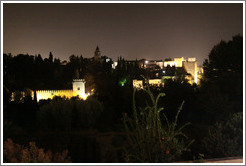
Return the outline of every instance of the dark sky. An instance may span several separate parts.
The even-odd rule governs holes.
[[[83,4],[4,4],[3,9],[3,39],[4,53],[11,53],[15,55],[22,53],[36,54],[40,53],[43,57],[47,57],[50,51],[53,53],[54,57],[58,57],[62,60],[68,60],[69,56],[73,54],[88,57],[93,57],[96,46],[98,45],[102,54],[117,60],[118,55],[130,60],[145,58],[150,59],[161,59],[179,57],[196,57],[200,65],[208,55],[213,46],[218,43],[221,39],[230,40],[234,35],[243,33],[243,4],[169,4],[165,3],[157,4]]]

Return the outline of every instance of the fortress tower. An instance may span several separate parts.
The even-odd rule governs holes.
[[[188,72],[186,73],[190,73],[193,78],[192,83],[196,83],[197,85],[198,81],[197,74],[198,71],[197,66],[197,62],[195,58],[188,58],[188,61],[183,61],[183,65],[184,69]]]
[[[101,55],[99,47],[97,45],[94,56],[94,60],[98,61],[100,57],[100,53]]]
[[[78,96],[78,95],[83,98],[85,97],[85,80],[83,79],[73,79],[73,83],[72,81],[73,87],[73,96]]]

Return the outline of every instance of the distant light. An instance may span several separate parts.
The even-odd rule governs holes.
[[[124,85],[126,82],[126,78],[123,79],[123,80],[119,82],[121,85],[121,86],[125,86]]]
[[[145,61],[145,62],[147,65],[149,61]]]
[[[165,73],[165,71],[162,72]]]

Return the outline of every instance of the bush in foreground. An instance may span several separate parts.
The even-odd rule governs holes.
[[[88,97],[88,100],[70,99],[56,98],[52,99],[50,103],[42,105],[39,110],[38,113],[38,118],[40,126],[41,127],[49,129],[57,130],[70,131],[73,129],[91,128],[95,126],[96,123],[102,112],[103,108],[102,103],[101,103],[96,99],[92,97]]]
[[[243,154],[243,114],[244,113],[240,112],[239,113],[235,113],[226,121],[218,122],[210,128],[207,137],[206,137],[202,140],[202,144],[205,150],[207,155],[211,157],[223,157],[242,156]]]
[[[66,163],[70,162],[70,157],[68,157],[68,152],[69,151],[65,150],[61,153],[56,153],[53,155],[51,151],[49,151],[45,152],[44,149],[40,148],[37,147],[35,143],[36,142],[29,142],[29,145],[26,147],[23,146],[15,143],[10,139],[8,139],[4,142],[3,155],[3,159],[4,163],[54,163]]]

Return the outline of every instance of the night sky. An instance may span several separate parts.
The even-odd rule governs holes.
[[[20,53],[37,54],[41,54],[43,58],[48,57],[50,50],[55,57],[64,60],[68,60],[69,56],[73,54],[85,57],[93,57],[97,44],[102,52],[100,53],[116,60],[119,55],[129,60],[132,60],[144,58],[149,59],[161,59],[179,57],[196,57],[200,65],[208,55],[213,46],[223,39],[227,41],[237,34],[243,34],[243,4],[160,4],[83,4],[4,4],[3,9],[3,41],[4,53],[12,53],[14,56]]]

